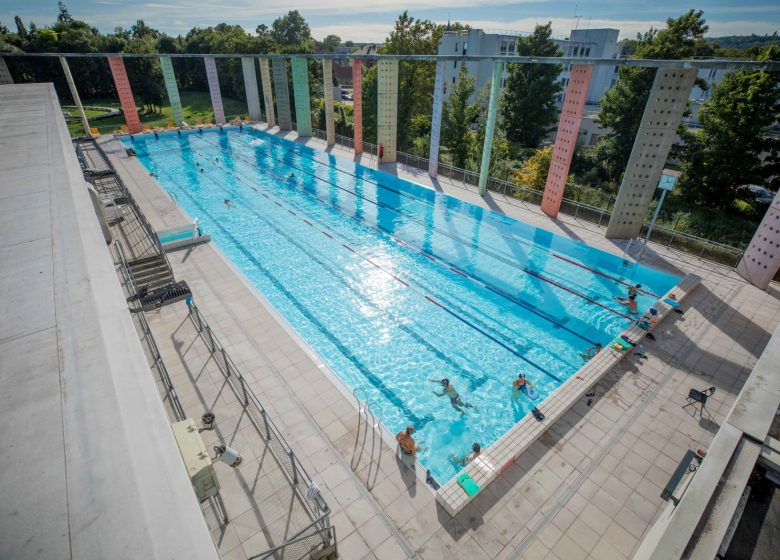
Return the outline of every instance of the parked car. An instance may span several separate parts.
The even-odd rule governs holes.
[[[754,201],[763,204],[771,204],[775,196],[776,195],[764,187],[757,185],[747,185],[747,189],[754,195]]]
[[[342,100],[344,100],[353,101],[353,94],[350,93],[346,91],[342,91]]]

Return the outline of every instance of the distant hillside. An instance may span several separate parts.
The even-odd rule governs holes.
[[[745,49],[756,46],[766,46],[774,43],[780,45],[780,38],[776,30],[772,35],[763,35],[763,36],[752,34],[753,35],[737,36],[737,35],[712,38],[708,38],[709,42],[716,44],[725,49],[731,48],[738,49]]]

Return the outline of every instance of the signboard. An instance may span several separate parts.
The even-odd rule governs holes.
[[[658,188],[667,191],[671,192],[672,191],[677,180],[677,176],[663,174],[659,181]]]

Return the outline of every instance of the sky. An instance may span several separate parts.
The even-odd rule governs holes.
[[[117,26],[128,27],[141,18],[149,25],[172,35],[184,34],[194,26],[206,27],[222,22],[241,25],[252,32],[259,23],[269,24],[292,8],[299,10],[310,25],[314,37],[319,40],[330,34],[338,35],[343,41],[380,42],[387,36],[399,14],[407,9],[413,17],[446,23],[449,19],[466,23],[476,28],[510,31],[532,31],[536,24],[552,21],[554,35],[567,36],[572,29],[612,27],[621,30],[621,38],[632,38],[652,27],[663,27],[667,17],[677,17],[690,8],[674,0],[365,0],[227,0],[223,2],[202,0],[65,0],[72,16],[90,23],[104,32],[110,32]],[[709,36],[756,34],[762,35],[780,30],[780,2],[768,0],[699,0],[695,6],[703,11],[710,28]],[[1,0],[0,5],[0,21],[13,30],[13,17],[19,15],[27,25],[31,21],[41,26],[53,23],[57,12],[57,0]]]

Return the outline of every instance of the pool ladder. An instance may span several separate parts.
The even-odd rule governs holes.
[[[377,409],[382,412],[381,408],[377,403],[366,401],[368,396],[361,386],[352,391],[358,406],[358,422],[353,456],[350,465],[353,471],[357,472],[366,448],[367,435],[370,427],[372,437],[369,458],[369,464],[365,482],[366,488],[372,490],[376,482],[381,462],[381,427],[373,409]],[[365,394],[366,399],[365,405],[358,395],[361,391]],[[361,442],[361,428],[363,433]],[[374,459],[376,454],[376,464]]]

